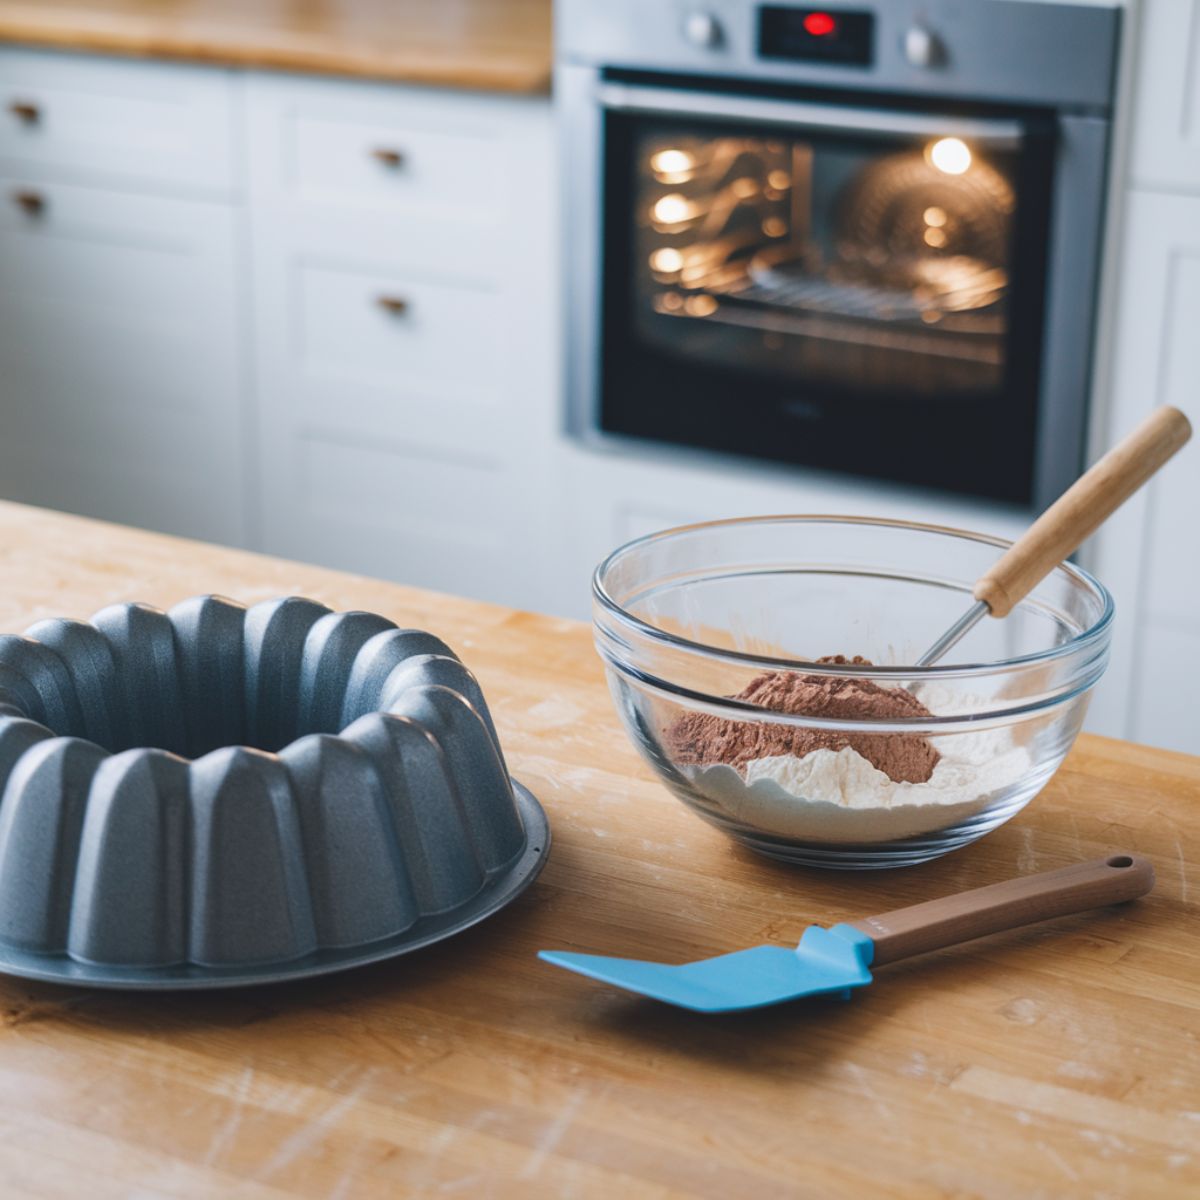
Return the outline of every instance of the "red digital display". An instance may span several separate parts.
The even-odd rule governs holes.
[[[814,37],[829,37],[837,32],[837,23],[834,17],[828,12],[814,11],[806,14],[803,19],[803,29],[810,35]]]
[[[759,53],[763,58],[844,66],[869,67],[874,59],[874,14],[870,11],[842,8],[802,8],[766,3],[759,10]]]

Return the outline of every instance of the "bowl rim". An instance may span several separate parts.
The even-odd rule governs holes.
[[[801,666],[809,674],[863,678],[946,679],[1054,661],[1087,649],[1106,635],[1114,617],[1115,605],[1110,591],[1087,570],[1065,560],[1051,570],[1063,572],[1097,594],[1103,605],[1100,616],[1092,625],[1062,644],[1024,655],[981,662],[917,665],[875,665],[818,663],[802,659],[755,654],[723,648],[670,633],[630,613],[611,596],[604,585],[604,576],[620,557],[643,546],[701,530],[743,525],[812,524],[876,526],[937,534],[993,546],[1004,552],[1013,544],[1009,539],[945,525],[892,518],[834,514],[801,513],[735,517],[684,524],[644,535],[619,545],[598,564],[592,575],[592,599],[616,619],[654,641],[682,650],[750,668],[794,670]]]

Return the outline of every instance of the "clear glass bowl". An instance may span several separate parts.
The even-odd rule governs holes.
[[[757,851],[800,864],[879,869],[922,862],[968,844],[1014,816],[1039,792],[1060,765],[1082,725],[1090,693],[1106,667],[1114,603],[1101,584],[1073,564],[1058,567],[1004,620],[985,618],[940,664],[920,669],[909,666],[971,603],[973,583],[1008,545],[1003,540],[950,528],[852,517],[790,516],[723,521],[685,527],[638,539],[618,549],[597,568],[593,583],[595,637],[618,712],[631,739],[672,791],[697,814]],[[857,689],[907,689],[926,710],[857,714],[810,699],[847,686]],[[736,698],[767,672],[774,691],[798,688],[804,702]],[[864,657],[874,665],[818,664],[811,660],[834,654]],[[913,709],[905,697],[884,697],[887,709]],[[730,745],[742,748],[736,766],[728,763]],[[896,773],[896,752],[910,765]]]

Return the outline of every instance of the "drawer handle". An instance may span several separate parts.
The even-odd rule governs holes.
[[[381,295],[376,298],[377,306],[393,316],[399,316],[405,314],[409,308],[409,302],[404,298],[392,295]]]
[[[391,169],[399,168],[406,161],[403,152],[393,148],[379,147],[371,150],[371,154],[380,164]]]
[[[29,125],[38,123],[41,118],[41,111],[38,105],[30,101],[14,100],[7,105],[10,114],[23,123]]]
[[[15,205],[28,215],[32,217],[42,216],[48,204],[45,196],[38,192],[30,190],[19,190],[12,193],[12,199]]]

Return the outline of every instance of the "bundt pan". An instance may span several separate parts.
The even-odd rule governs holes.
[[[550,847],[546,818],[533,796],[509,778],[486,704],[473,676],[441,640],[365,612],[337,613],[306,599],[288,598],[247,607],[216,597],[197,597],[164,612],[138,604],[110,606],[87,623],[57,619],[40,622],[20,636],[0,636],[0,973],[101,986],[172,989],[228,986],[301,977],[386,958],[449,936],[501,908],[534,879]]]

